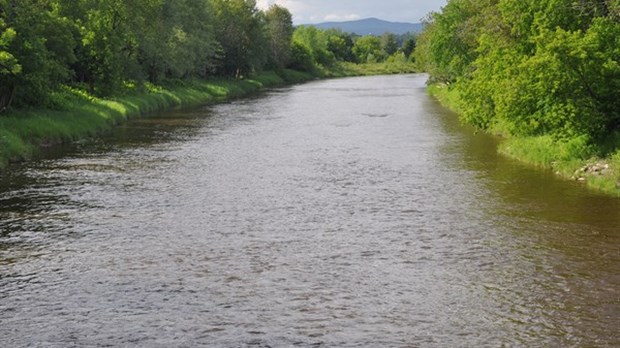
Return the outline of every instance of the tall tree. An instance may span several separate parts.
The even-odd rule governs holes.
[[[293,36],[293,41],[298,44],[304,47],[307,51],[311,53],[313,61],[323,66],[330,66],[335,62],[335,58],[332,52],[329,51],[328,46],[328,39],[329,35],[326,30],[321,30],[313,26],[307,26],[303,25],[297,27]]]
[[[6,27],[4,20],[0,17],[0,81],[3,81],[0,85],[0,112],[1,112],[11,105],[14,95],[14,85],[9,83],[9,81],[14,81],[21,72],[22,68],[17,59],[8,49],[8,47],[15,38],[17,32],[12,28]],[[5,6],[3,3],[1,6]]]
[[[265,14],[267,31],[270,44],[270,57],[273,65],[277,68],[284,68],[289,64],[291,53],[292,38],[294,30],[291,13],[286,8],[273,4]]]
[[[263,25],[261,14],[256,7],[255,0],[212,0],[215,14],[215,31],[216,37],[222,47],[223,56],[218,71],[222,74],[237,77],[241,77],[254,70],[261,69],[266,60],[266,38],[262,29]]]
[[[78,61],[74,66],[77,79],[82,82],[88,83],[91,92],[101,95],[108,95],[119,89],[125,75],[125,66],[134,64],[136,57],[136,39],[130,25],[133,14],[130,10],[132,3],[121,0],[108,0],[104,1],[92,0],[82,0],[76,1],[60,0],[63,10],[72,16],[78,28],[81,40],[77,50]]]
[[[0,26],[2,30],[0,42],[0,61],[4,65],[0,70],[2,78],[2,85],[0,89],[0,109],[10,106],[13,101],[19,105],[45,105],[49,100],[49,93],[60,83],[70,78],[71,73],[68,65],[75,61],[74,48],[76,43],[72,31],[72,23],[59,15],[58,11],[49,1],[41,0],[3,0],[0,4]]]
[[[404,40],[401,50],[407,58],[411,58],[410,57],[415,50],[416,49],[417,41],[415,36],[411,36]]]
[[[381,49],[383,53],[384,59],[396,53],[399,47],[398,41],[396,35],[392,33],[384,33],[380,38],[381,45]]]
[[[218,45],[215,39],[211,6],[209,0],[132,0],[125,3],[127,13],[131,13],[131,20],[126,23],[125,45],[127,49],[122,68],[124,78],[135,79],[146,78],[153,82],[168,78],[181,78],[189,76],[198,76],[205,77],[213,70],[218,51]]]
[[[379,38],[375,36],[370,35],[364,36],[356,40],[353,48],[353,52],[356,56],[359,63],[370,63],[377,62],[383,59],[383,52],[381,48],[381,42]]]
[[[354,44],[353,39],[351,34],[335,29],[326,30],[328,35],[327,44],[327,49],[332,53],[336,60],[343,61],[351,62],[355,62],[356,58],[353,52],[353,48]]]

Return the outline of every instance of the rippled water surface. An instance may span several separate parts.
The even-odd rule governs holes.
[[[424,93],[425,75],[353,78],[316,82],[272,91],[260,97],[197,109],[166,112],[127,123],[105,137],[73,144],[41,161],[13,166],[0,176],[0,346],[6,347],[425,347],[539,346],[620,347],[620,200],[607,197],[496,155],[496,140],[460,126],[455,116],[440,107]]]

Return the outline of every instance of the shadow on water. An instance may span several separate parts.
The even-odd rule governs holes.
[[[604,342],[618,342],[618,336],[605,328],[617,326],[620,306],[616,290],[620,288],[620,277],[617,271],[620,264],[620,200],[591,190],[575,182],[562,179],[550,171],[532,167],[498,154],[496,150],[500,139],[486,134],[478,134],[470,127],[461,125],[457,115],[428,99],[425,106],[437,117],[442,128],[457,139],[442,146],[442,154],[456,171],[472,171],[484,188],[479,207],[500,235],[488,241],[500,250],[509,246],[507,253],[510,261],[482,278],[493,283],[482,284],[490,302],[497,302],[497,306],[514,314],[508,316],[491,310],[498,319],[504,317],[506,330],[521,333],[515,337],[517,343],[527,345],[533,339],[544,337],[548,344],[587,344],[580,339],[593,332]]]
[[[533,167],[498,154],[497,149],[500,138],[476,132],[472,127],[461,125],[456,114],[442,107],[433,100],[426,100],[426,107],[434,113],[445,131],[458,137],[459,141],[446,144],[442,150],[445,156],[460,157],[459,164],[483,177],[491,192],[512,208],[501,213],[520,217],[582,224],[586,229],[591,228],[616,234],[620,221],[620,200],[594,191],[576,182],[563,179],[555,175],[552,171]],[[455,161],[446,161],[447,164]],[[522,209],[513,209],[518,206]]]

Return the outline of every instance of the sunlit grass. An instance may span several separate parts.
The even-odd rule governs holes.
[[[457,113],[459,113],[461,109],[461,100],[459,95],[456,90],[451,89],[448,85],[442,84],[432,84],[427,87],[427,91],[430,95],[434,97],[445,107]]]
[[[577,137],[570,139],[555,139],[551,136],[523,137],[510,136],[509,127],[498,122],[489,129],[489,133],[502,135],[503,139],[498,148],[499,153],[537,167],[552,170],[557,174],[567,179],[575,180],[581,177],[589,187],[611,195],[620,197],[620,133],[610,135],[608,139],[604,140],[597,144],[592,144],[587,137]],[[460,113],[462,101],[457,92],[445,85],[433,84],[428,87],[428,93],[433,96],[444,106],[458,113]],[[579,173],[581,169],[598,163],[609,166],[604,175],[591,175]]]
[[[156,85],[149,83],[139,85],[127,81],[118,96],[105,100],[90,95],[83,89],[65,86],[52,95],[52,109],[14,110],[6,114],[0,115],[0,167],[6,166],[9,162],[22,160],[31,158],[41,144],[52,144],[75,140],[97,134],[128,118],[159,110],[183,106],[191,106],[235,98],[254,93],[265,87],[272,87],[286,83],[306,81],[314,77],[309,74],[285,70],[277,73],[269,72],[254,75],[247,79],[239,80],[233,79],[170,81],[162,85]]]

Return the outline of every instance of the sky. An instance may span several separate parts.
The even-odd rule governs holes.
[[[274,3],[287,8],[293,15],[293,21],[295,25],[304,24],[318,23],[329,21],[346,21],[374,17],[389,21],[418,23],[427,14],[432,11],[437,11],[447,3],[447,0],[257,0],[257,7],[264,10]]]

